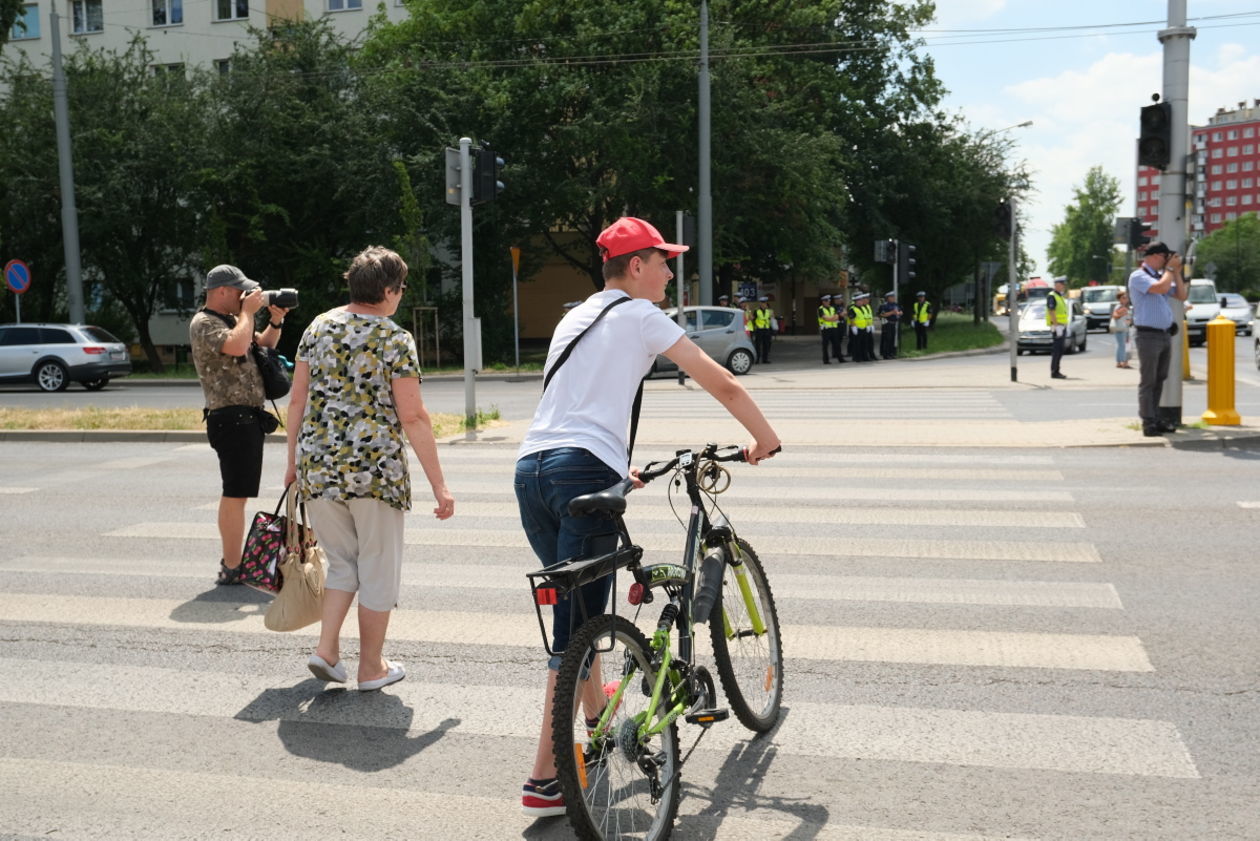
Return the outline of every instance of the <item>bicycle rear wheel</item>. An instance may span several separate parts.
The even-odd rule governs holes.
[[[756,732],[764,732],[772,728],[779,718],[783,686],[781,637],[775,603],[760,560],[749,544],[741,539],[727,544],[727,560],[719,602],[713,610],[709,623],[715,662],[722,686],[732,710],[743,725]]]
[[[678,806],[680,793],[678,735],[675,723],[649,738],[637,735],[646,718],[654,676],[651,667],[652,653],[645,635],[624,617],[603,614],[586,622],[569,642],[558,671],[553,707],[553,740],[557,769],[571,824],[582,841],[663,841],[669,837]],[[615,698],[611,714],[601,715]]]

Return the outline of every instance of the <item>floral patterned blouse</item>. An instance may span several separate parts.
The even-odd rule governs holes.
[[[304,332],[295,356],[311,368],[308,400],[297,438],[297,457],[300,495],[304,499],[345,500],[355,498],[373,498],[405,511],[411,507],[411,492],[405,438],[392,398],[391,381],[420,375],[414,338],[388,317],[356,314],[338,308],[318,316]]]

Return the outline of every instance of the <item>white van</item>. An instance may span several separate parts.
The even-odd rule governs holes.
[[[1197,278],[1190,281],[1185,318],[1187,335],[1192,345],[1203,344],[1206,338],[1206,325],[1220,314],[1220,297],[1212,280],[1205,278]]]
[[[1112,313],[1118,300],[1118,295],[1125,287],[1117,285],[1098,285],[1084,287],[1081,291],[1081,300],[1087,320],[1087,329],[1108,328]]]

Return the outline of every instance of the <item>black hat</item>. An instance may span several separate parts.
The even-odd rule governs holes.
[[[1144,252],[1145,256],[1149,256],[1162,254],[1167,255],[1173,253],[1164,242],[1157,242],[1147,246]]]

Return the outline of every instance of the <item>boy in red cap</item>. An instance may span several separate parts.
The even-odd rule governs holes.
[[[599,555],[616,548],[617,537],[610,516],[570,516],[567,503],[574,497],[610,488],[628,475],[628,427],[635,395],[657,354],[663,354],[718,400],[754,438],[748,449],[748,463],[757,464],[779,446],[780,441],[743,385],[687,337],[683,329],[656,306],[673,275],[666,261],[689,247],[666,242],[654,226],[638,218],[622,217],[598,236],[606,286],[563,317],[553,336],[545,366],[544,392],[519,451],[515,475],[515,488],[523,526],[532,548],[546,567],[574,557]],[[565,804],[556,775],[552,738],[551,708],[560,656],[550,659],[541,728],[533,769],[523,791],[522,811],[534,817],[565,814]],[[554,606],[551,651],[562,652],[568,643],[571,618],[603,614],[612,577],[605,577]],[[586,613],[572,609],[575,598],[582,598]]]

